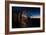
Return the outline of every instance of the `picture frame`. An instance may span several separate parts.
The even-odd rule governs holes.
[[[14,34],[27,33],[31,33],[40,32],[44,32],[45,26],[44,28],[45,24],[44,26],[45,20],[45,14],[44,16],[45,12],[45,8],[44,10],[45,6],[45,4],[44,3],[34,2],[26,2],[14,1],[6,1],[5,4],[5,34]],[[31,28],[33,27],[27,28],[17,28],[17,27],[12,29],[12,20],[14,20],[10,17],[14,17],[11,15],[15,12],[12,11],[13,6],[15,8],[16,7],[18,6],[18,8],[21,7],[21,9],[28,10],[24,7],[30,7],[28,8],[35,7],[37,9],[38,7],[40,12],[39,13],[40,17],[39,15],[40,20],[39,24],[40,22],[39,28],[34,28],[36,27]],[[37,12],[36,16],[38,14]],[[23,7],[23,8],[22,9],[22,7]],[[14,9],[13,8],[13,10],[14,10]],[[17,11],[18,11],[18,10],[17,9]],[[13,24],[13,26],[14,26],[14,25]]]

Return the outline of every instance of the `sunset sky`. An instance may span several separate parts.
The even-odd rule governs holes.
[[[15,13],[26,11],[27,16],[40,16],[40,8],[32,7],[18,7],[14,6],[16,7],[12,7],[12,12]]]

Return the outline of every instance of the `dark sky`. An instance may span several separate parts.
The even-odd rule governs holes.
[[[17,13],[21,11],[26,11],[27,15],[28,16],[32,16],[30,15],[35,16],[40,16],[40,8],[32,7],[12,7],[12,11],[13,13]]]

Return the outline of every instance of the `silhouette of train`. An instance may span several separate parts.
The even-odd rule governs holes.
[[[21,12],[17,13],[19,14],[14,14],[13,12],[12,19],[12,28],[22,28],[33,27],[40,27],[40,18],[32,18],[28,16],[27,16],[25,11]],[[32,15],[31,14],[31,16],[32,16]]]

